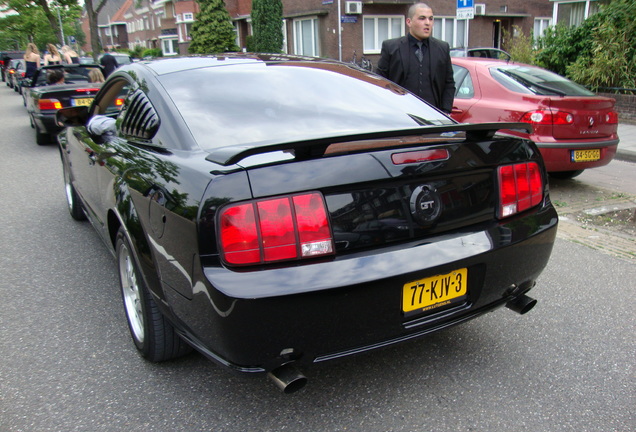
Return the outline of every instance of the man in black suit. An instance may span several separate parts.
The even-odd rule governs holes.
[[[103,67],[103,74],[105,78],[106,78],[119,66],[114,56],[111,55],[108,48],[106,46],[103,51],[105,52],[100,61],[100,63]]]
[[[432,9],[426,3],[416,3],[409,8],[406,22],[410,33],[403,37],[384,41],[382,45],[381,56],[377,66],[377,73],[416,94],[437,108],[447,113],[451,113],[455,89],[449,44],[445,42],[432,37],[432,32],[434,20]]]

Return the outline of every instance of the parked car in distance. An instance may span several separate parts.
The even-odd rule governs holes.
[[[141,355],[151,361],[169,360],[189,352],[190,346],[229,370],[250,374],[267,373],[286,393],[297,389],[307,381],[297,368],[414,339],[476,317],[505,305],[520,313],[527,312],[536,302],[527,295],[549,260],[559,219],[549,197],[547,176],[539,150],[530,140],[496,133],[498,129],[529,128],[526,124],[459,124],[393,83],[350,64],[304,57],[230,53],[217,56],[171,58],[122,66],[110,76],[96,96],[91,108],[79,106],[58,110],[58,122],[68,127],[58,135],[68,207],[73,219],[88,218],[116,258],[124,306],[132,339]]]
[[[614,109],[615,99],[598,96],[581,86],[565,78],[539,67],[488,59],[452,57],[456,91],[451,117],[460,122],[472,123],[487,122],[524,122],[533,126],[532,134],[514,133],[532,139],[538,146],[543,156],[547,169],[553,177],[572,178],[587,169],[606,165],[614,158],[619,140],[617,133],[618,123],[618,114]]]
[[[498,48],[486,47],[481,47],[477,48],[451,48],[450,53],[451,57],[469,57],[488,58],[504,60],[511,60],[511,55],[507,52]]]
[[[101,69],[101,66],[93,65],[65,64],[44,66],[37,70],[32,79],[23,80],[23,96],[31,124],[36,133],[36,142],[40,145],[51,143],[53,138],[62,128],[56,122],[56,111],[62,108],[72,106],[89,106],[102,83],[89,83],[89,72],[94,69]],[[47,78],[52,71],[62,71],[64,75],[64,84],[49,85]]]
[[[6,83],[6,71],[9,65],[10,60],[15,59],[23,59],[25,51],[0,51],[0,72],[2,77],[2,81]]]
[[[120,67],[124,65],[131,64],[133,61],[132,57],[128,54],[114,52],[108,53],[113,56],[117,62],[118,66],[120,66]],[[101,54],[98,59],[98,64],[101,60],[101,59],[104,55],[105,54]]]
[[[21,78],[23,78],[26,71],[26,65],[25,60],[21,59],[14,59],[10,60],[6,70],[6,85],[11,88],[16,89],[16,82]]]

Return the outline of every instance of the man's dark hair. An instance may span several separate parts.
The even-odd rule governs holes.
[[[51,85],[60,82],[64,77],[64,71],[61,69],[54,69],[50,71],[49,71],[47,75],[47,84]]]

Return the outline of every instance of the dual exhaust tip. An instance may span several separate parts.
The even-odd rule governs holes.
[[[307,383],[307,379],[294,365],[292,361],[284,364],[269,372],[267,375],[282,392],[286,394],[293,393],[303,388]],[[522,315],[528,312],[537,304],[537,300],[523,294],[506,303],[506,307]]]

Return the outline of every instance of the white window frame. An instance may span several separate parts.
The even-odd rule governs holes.
[[[447,42],[451,48],[456,47],[464,47],[468,46],[469,24],[469,19],[458,19],[455,17],[447,17],[443,16],[439,17],[434,17],[433,34],[434,38]],[[452,40],[447,40],[446,34],[449,23],[452,23]],[[464,40],[459,40],[458,28],[460,25],[464,25]]]
[[[534,17],[533,33],[533,37],[535,42],[539,40],[542,37],[546,30],[552,26],[552,17]],[[536,31],[538,27],[538,32]]]
[[[177,37],[163,37],[165,38],[160,38],[161,42],[161,49],[164,56],[174,56],[179,55],[178,45],[178,41],[179,42]],[[169,45],[170,50],[166,51],[165,48],[165,43],[169,43],[168,47]]]
[[[403,36],[405,33],[405,19],[403,15],[364,15],[362,20],[363,22],[363,54],[380,54],[381,50],[382,42],[387,39],[391,39]],[[387,18],[389,22],[388,29],[388,38],[380,40],[378,28],[379,20]],[[368,20],[373,20],[373,42],[372,46],[367,46],[367,35],[368,29],[366,24]],[[392,23],[393,20],[399,20],[400,26],[399,34],[395,34],[392,32],[393,28]]]
[[[319,24],[319,20],[317,16],[307,16],[309,17],[298,18],[293,20],[294,54],[319,57],[320,53]],[[304,31],[302,24],[307,21],[311,21],[311,34],[309,36],[311,40],[311,53],[304,52],[304,43],[302,43],[305,39]]]
[[[183,16],[183,20],[186,21],[193,21],[194,19],[194,14],[192,13],[184,13]]]

